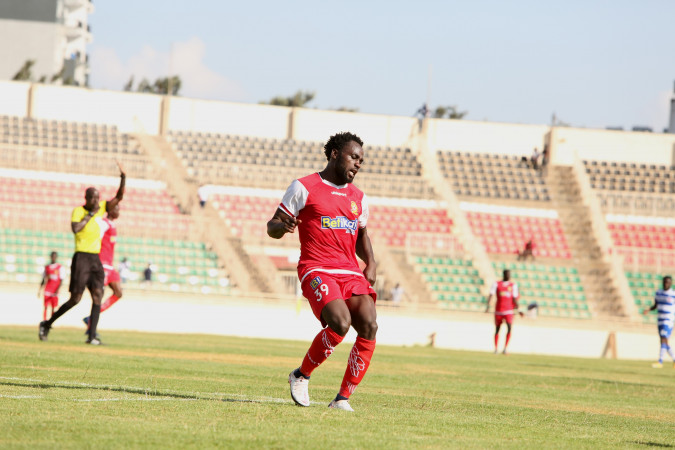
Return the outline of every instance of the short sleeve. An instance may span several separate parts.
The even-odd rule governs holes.
[[[498,282],[494,282],[491,287],[490,290],[490,295],[495,295],[497,291]]]
[[[86,211],[81,205],[80,207],[76,207],[73,211],[71,217],[71,222],[72,222],[76,223],[81,221],[84,217],[86,213]]]
[[[359,228],[365,228],[367,224],[369,216],[369,207],[367,198],[365,194],[364,194],[362,199],[361,202],[361,213],[359,216],[358,220],[359,224]]]
[[[293,217],[297,217],[301,210],[305,207],[309,193],[306,187],[298,180],[294,180],[288,188],[285,193],[279,206],[281,210]]]
[[[106,213],[107,203],[108,202],[104,200],[99,202],[99,209],[97,213],[96,213],[94,217],[103,217]]]

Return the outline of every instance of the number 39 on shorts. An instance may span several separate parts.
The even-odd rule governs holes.
[[[328,295],[329,291],[329,290],[328,286],[324,283],[325,284],[321,284],[318,288],[314,290],[314,294],[316,295],[317,299],[317,301],[321,301],[323,297],[323,294]]]

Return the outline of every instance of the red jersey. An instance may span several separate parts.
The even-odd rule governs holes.
[[[495,315],[509,315],[514,313],[514,301],[518,299],[519,297],[518,285],[511,281],[498,281],[493,284],[490,291],[490,295],[496,295]]]
[[[311,272],[319,271],[330,273],[363,275],[358,265],[355,248],[359,229],[366,227],[369,211],[365,194],[352,184],[339,186],[322,179],[318,172],[294,181],[287,190],[279,207],[285,213],[300,220],[298,227],[301,252],[297,270],[301,281]]]
[[[105,230],[101,241],[101,249],[99,255],[101,261],[104,268],[109,269],[113,269],[114,252],[116,241],[117,231],[114,222],[107,218],[103,218],[102,228]]]
[[[44,296],[52,296],[56,295],[57,290],[65,276],[65,271],[63,267],[57,263],[53,263],[45,266],[43,274],[47,279],[44,291]]]

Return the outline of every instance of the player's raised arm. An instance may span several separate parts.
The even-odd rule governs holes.
[[[294,233],[297,226],[302,221],[287,214],[278,208],[272,218],[267,222],[267,233],[271,238],[279,239],[287,233]]]
[[[367,232],[367,228],[365,227],[359,229],[355,249],[357,256],[365,262],[366,266],[363,272],[367,280],[371,286],[375,286],[376,276],[376,264],[371,242]]]
[[[120,183],[115,197],[106,203],[106,212],[112,210],[123,198],[125,190],[125,184],[126,174],[121,164],[117,160],[116,162],[120,171]]]

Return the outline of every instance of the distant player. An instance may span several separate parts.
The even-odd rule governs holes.
[[[308,300],[315,316],[325,326],[314,339],[299,368],[289,374],[291,397],[299,406],[309,406],[308,382],[312,372],[330,356],[336,346],[341,342],[352,325],[359,334],[349,356],[348,365],[338,394],[329,407],[353,412],[348,400],[368,370],[374,349],[377,329],[374,285],[376,277],[376,263],[366,227],[369,211],[365,194],[351,184],[364,161],[363,141],[352,133],[339,133],[330,138],[323,149],[328,162],[324,170],[293,181],[287,190],[273,217],[267,224],[267,234],[276,240],[298,228],[301,248],[298,272],[303,294]],[[367,264],[362,272],[357,261],[357,256]]]
[[[671,276],[665,276],[662,281],[662,289],[656,291],[654,299],[654,303],[650,308],[643,311],[644,315],[656,309],[658,313],[658,331],[660,338],[660,344],[661,344],[658,363],[651,364],[653,368],[661,368],[663,365],[663,358],[667,352],[674,363],[673,367],[675,368],[675,355],[669,345],[669,341],[675,322],[675,292],[672,288],[672,280]]]
[[[114,268],[113,264],[117,233],[116,225],[113,223],[119,216],[119,203],[108,212],[107,217],[102,220],[107,228],[104,233],[101,242],[101,249],[99,257],[103,266],[105,276],[104,279],[104,286],[110,286],[113,292],[111,296],[102,303],[100,312],[102,313],[118,301],[122,296],[121,278],[119,272]],[[83,318],[84,323],[89,327],[90,316]]]
[[[108,201],[99,201],[99,191],[91,186],[85,190],[85,204],[74,209],[71,216],[71,228],[75,238],[75,252],[72,259],[70,284],[69,288],[71,295],[70,299],[55,312],[50,319],[39,324],[39,339],[46,341],[53,323],[60,317],[80,302],[85,289],[89,289],[92,299],[91,316],[87,344],[96,345],[101,345],[101,341],[96,336],[96,330],[99,318],[104,284],[104,271],[99,255],[102,237],[105,230],[104,215],[115,207],[124,197],[126,173],[118,163],[120,171],[120,184],[115,197]]]
[[[51,307],[51,312],[50,317],[53,315],[55,310],[58,305],[58,292],[65,276],[65,269],[57,262],[58,256],[58,252],[52,251],[50,255],[51,263],[45,266],[43,273],[43,275],[37,295],[39,299],[44,286],[44,303],[43,320],[46,321],[48,308]]]
[[[507,333],[504,347],[503,354],[507,354],[507,347],[510,341],[514,311],[518,311],[518,305],[519,293],[517,283],[510,281],[510,270],[503,270],[503,280],[494,283],[491,288],[488,298],[485,313],[489,312],[490,304],[492,297],[496,295],[495,316],[495,325],[496,327],[494,339],[495,348],[494,353],[498,353],[498,341],[499,333],[502,322],[506,322],[507,326]],[[523,313],[519,312],[522,318]]]

